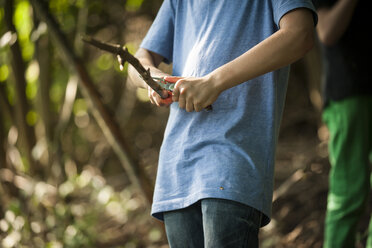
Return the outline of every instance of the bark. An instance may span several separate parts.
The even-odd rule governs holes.
[[[50,44],[50,37],[46,34],[39,33],[39,37],[35,42],[35,58],[38,62],[39,66],[38,95],[36,104],[37,112],[40,113],[40,119],[42,123],[43,130],[43,134],[45,138],[46,143],[47,161],[40,161],[40,164],[43,163],[42,165],[44,178],[50,177],[51,167],[53,162],[51,146],[53,135],[53,122],[52,124],[53,117],[52,112],[50,108],[50,99],[49,95],[52,78],[51,73],[51,66],[52,50]],[[34,26],[38,28],[40,23],[34,17]]]
[[[0,83],[0,136],[0,169],[5,168],[7,164],[6,159],[6,154],[7,134],[5,124],[5,120],[7,119],[11,120],[12,124],[13,122],[14,124],[13,109],[9,102],[8,102],[4,83]]]
[[[27,125],[26,116],[30,108],[26,96],[26,88],[25,69],[26,67],[22,57],[21,50],[17,40],[12,44],[10,46],[12,57],[11,63],[15,81],[16,105],[16,119],[17,125],[19,132],[19,136],[23,145],[24,151],[30,164],[30,172],[35,175],[35,162],[32,157],[31,152],[35,144],[35,136],[33,128]],[[4,13],[4,18],[7,29],[13,33],[16,33],[16,29],[12,21],[13,15],[14,0],[5,0]]]
[[[119,158],[131,182],[137,186],[141,190],[142,190],[148,202],[151,202],[153,189],[152,184],[142,167],[139,164],[138,158],[132,153],[120,130],[118,125],[113,118],[113,116],[104,105],[100,96],[82,61],[74,52],[70,44],[67,40],[53,16],[49,13],[48,9],[44,1],[38,0],[31,0],[32,5],[36,12],[39,18],[47,23],[49,31],[55,39],[59,47],[67,57],[69,65],[73,66],[80,79],[80,88],[84,96],[90,103],[92,113],[103,132],[105,136]]]
[[[7,99],[7,95],[5,85],[7,83],[0,83],[0,111],[2,112],[2,116],[4,116],[4,119],[1,119],[4,123],[5,117],[9,117],[12,123],[15,123],[14,111],[13,108]]]
[[[52,130],[52,119],[51,112],[49,107],[50,105],[50,101],[49,94],[51,82],[51,51],[49,39],[48,35],[42,35],[35,43],[35,56],[38,62],[40,70],[39,82],[38,91],[38,105],[40,115],[43,123],[45,135],[48,145],[52,139],[53,128]]]
[[[1,118],[0,123],[0,169],[6,167],[6,151],[5,146],[6,142],[6,134],[5,130],[4,123],[3,119],[5,119],[3,116],[5,115],[2,113],[2,109],[0,107],[0,114]],[[1,95],[0,97],[1,99]],[[0,186],[1,188],[1,184]]]

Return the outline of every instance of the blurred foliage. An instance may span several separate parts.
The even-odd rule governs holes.
[[[85,166],[81,173],[77,174],[76,164],[72,161],[67,161],[65,165],[68,170],[68,179],[56,186],[42,181],[36,181],[28,177],[19,177],[23,196],[27,200],[26,204],[18,199],[14,199],[9,203],[8,208],[0,222],[0,229],[2,233],[2,247],[92,247],[104,245],[105,241],[116,240],[121,242],[116,247],[134,247],[126,244],[142,246],[147,242],[158,242],[161,237],[161,230],[156,227],[151,227],[148,222],[148,217],[143,214],[148,212],[143,208],[142,199],[134,194],[133,188],[127,187],[121,190],[115,190],[100,173],[97,169],[91,166]],[[127,227],[131,221],[136,227]],[[132,229],[138,232],[134,234]]]
[[[119,161],[93,117],[88,103],[76,85],[76,77],[65,56],[50,33],[46,24],[38,19],[37,13],[28,0],[0,0],[0,181],[0,247],[165,247],[162,228],[149,214],[148,206],[138,189],[131,185]],[[129,143],[150,177],[154,180],[159,149],[169,109],[158,109],[149,104],[146,92],[136,91],[126,81],[127,70],[120,71],[115,56],[84,45],[80,36],[87,34],[108,42],[125,44],[133,54],[148,28],[162,1],[122,0],[103,1],[99,0],[49,0],[48,4],[50,13],[56,18],[67,39],[74,47],[76,53],[82,57],[106,106],[111,112]],[[35,136],[36,141],[30,152],[35,163],[30,163],[23,146],[17,118],[19,99],[16,99],[16,81],[11,47],[18,43],[25,66],[24,74],[27,111],[25,119]],[[12,20],[17,32],[10,32],[5,20],[5,8],[8,1],[15,7]],[[37,165],[42,174],[37,174],[28,167]]]

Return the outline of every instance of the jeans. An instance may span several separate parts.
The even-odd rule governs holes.
[[[251,248],[258,248],[259,244],[258,239],[258,235],[262,216],[261,212],[251,207],[229,200],[210,198],[212,199],[204,199],[186,208],[164,213],[164,220],[168,241],[171,248],[238,248],[248,247]]]

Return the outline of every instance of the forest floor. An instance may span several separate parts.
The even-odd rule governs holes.
[[[287,105],[283,119],[282,127],[278,143],[275,172],[275,178],[272,215],[272,221],[261,230],[261,247],[268,248],[292,247],[301,248],[319,248],[322,246],[323,234],[323,227],[325,214],[328,182],[328,175],[329,167],[326,142],[319,140],[317,133],[317,127],[314,122],[309,120],[309,118],[301,115],[305,115],[307,111],[299,112]]]

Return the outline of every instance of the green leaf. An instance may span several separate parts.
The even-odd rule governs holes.
[[[127,0],[126,5],[126,7],[125,5],[127,11],[138,11],[141,6],[142,6],[143,0]]]
[[[9,71],[8,66],[4,64],[5,65],[0,66],[0,82],[6,81],[9,75]]]

